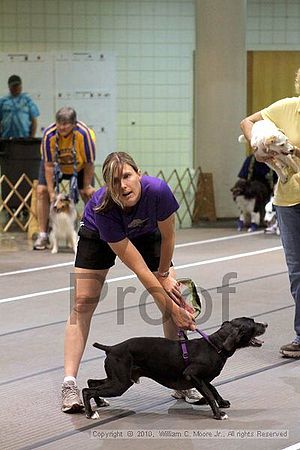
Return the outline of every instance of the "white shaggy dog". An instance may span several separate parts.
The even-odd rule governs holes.
[[[74,253],[76,252],[77,238],[77,233],[75,229],[77,217],[77,212],[73,200],[67,195],[62,194],[58,194],[55,201],[51,206],[50,211],[50,224],[51,230],[49,238],[52,250],[51,253],[57,253],[58,251],[60,241],[64,241],[69,247],[73,249]]]
[[[274,123],[268,120],[261,120],[254,123],[251,134],[251,147],[258,149],[254,151],[258,155],[263,157],[267,155],[270,151],[274,152],[271,159],[265,162],[267,165],[276,172],[282,183],[287,182],[287,176],[284,172],[284,168],[289,167],[296,173],[300,170],[299,165],[293,157],[294,146],[290,143],[284,133],[278,129]],[[240,135],[238,140],[241,142],[246,142],[244,135]]]

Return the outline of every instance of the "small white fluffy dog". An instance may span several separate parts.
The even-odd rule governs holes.
[[[53,254],[58,252],[59,245],[60,241],[64,241],[69,247],[73,249],[74,253],[76,252],[77,238],[77,233],[75,229],[77,217],[77,213],[74,202],[68,195],[62,194],[58,194],[54,202],[51,206],[50,211],[50,224],[51,230],[49,238]]]
[[[291,167],[294,172],[298,172],[300,168],[293,156],[294,147],[288,140],[284,133],[278,129],[274,123],[268,120],[261,120],[254,123],[251,136],[251,147],[258,149],[254,152],[260,156],[264,157],[271,151],[277,154],[272,156],[272,159],[265,161],[267,165],[276,172],[282,183],[287,182],[287,176],[283,170],[287,167]],[[245,143],[246,141],[244,135],[240,135],[238,140]]]

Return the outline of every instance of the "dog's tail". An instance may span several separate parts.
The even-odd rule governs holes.
[[[100,349],[105,351],[107,353],[109,352],[111,348],[110,346],[105,346],[107,345],[100,344],[96,342],[96,343],[93,344],[93,346]]]
[[[244,144],[248,142],[243,134],[238,137],[238,142],[240,143],[244,143]]]

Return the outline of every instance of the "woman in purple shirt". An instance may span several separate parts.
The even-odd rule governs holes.
[[[75,263],[75,280],[76,286],[75,305],[67,323],[65,338],[65,376],[62,388],[62,412],[79,412],[83,408],[76,382],[76,377],[89,332],[91,319],[98,302],[105,279],[109,270],[114,264],[117,255],[125,265],[135,273],[147,291],[151,294],[162,313],[164,333],[168,339],[177,339],[178,328],[194,330],[193,309],[186,305],[180,291],[179,284],[176,280],[172,261],[175,239],[175,213],[179,206],[169,187],[163,180],[148,176],[142,176],[136,164],[128,154],[121,152],[109,154],[103,165],[103,177],[106,185],[98,190],[86,205],[82,222],[79,232],[79,239]],[[188,391],[176,391],[172,396],[192,402],[200,399],[200,394],[193,389]]]

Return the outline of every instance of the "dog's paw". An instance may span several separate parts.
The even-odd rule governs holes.
[[[220,408],[230,408],[231,405],[229,401],[227,400],[221,399],[223,400],[218,403],[218,404]]]
[[[220,414],[216,415],[214,415],[214,419],[219,420],[224,420],[228,419],[228,415],[225,413],[221,411],[220,410]]]
[[[54,254],[58,253],[58,249],[57,248],[53,248],[51,251],[52,254]]]

